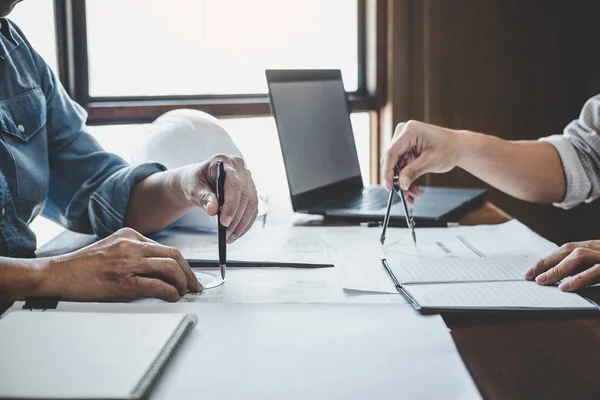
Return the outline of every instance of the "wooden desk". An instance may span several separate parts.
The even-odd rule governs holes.
[[[455,314],[441,315],[450,329],[460,354],[479,389],[484,399],[545,399],[600,399],[600,318],[569,318],[553,316],[533,316],[501,315],[490,313],[475,314],[471,313]],[[458,221],[462,225],[498,224],[511,220],[510,216],[491,203],[485,201],[481,206],[466,214]],[[270,224],[289,223],[292,213],[291,205],[283,197],[272,202],[277,208],[270,207],[269,214]],[[600,302],[600,286],[586,292],[595,302]],[[302,225],[330,225],[322,220],[317,219],[296,223]],[[336,225],[341,222],[332,222]]]
[[[581,318],[514,316],[487,314],[442,315],[449,328],[462,358],[485,399],[600,399],[600,318]],[[484,203],[481,207],[462,218],[459,223],[466,225],[503,223],[511,218],[491,203]],[[600,288],[593,288],[588,292],[595,301],[600,301]]]

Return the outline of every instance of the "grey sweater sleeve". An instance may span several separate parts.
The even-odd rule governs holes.
[[[555,147],[560,157],[564,171],[566,182],[566,193],[564,199],[559,203],[555,203],[556,206],[566,209],[572,208],[583,202],[591,202],[600,197],[600,95],[596,95],[588,100],[585,104],[578,119],[573,121],[565,127],[562,135],[555,135],[539,139],[550,143]]]

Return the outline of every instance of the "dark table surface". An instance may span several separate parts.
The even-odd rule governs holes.
[[[600,399],[600,317],[587,317],[567,315],[480,314],[443,314],[444,320],[450,329],[460,354],[482,395],[486,399]],[[490,203],[484,203],[481,207],[466,215],[459,222],[464,225],[501,223],[510,220],[509,216]],[[600,303],[600,287],[586,289],[583,294]]]

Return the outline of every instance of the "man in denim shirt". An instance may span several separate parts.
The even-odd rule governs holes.
[[[30,45],[24,35],[14,23],[5,18],[19,0],[0,0],[0,303],[41,296],[79,301],[122,300],[149,297],[175,301],[188,291],[198,291],[202,289],[186,261],[176,249],[160,245],[142,236],[163,229],[181,217],[193,207],[204,207],[209,215],[215,215],[218,207],[213,189],[215,182],[215,162],[220,159],[225,164],[227,197],[222,212],[222,223],[228,227],[228,241],[233,241],[249,229],[256,218],[258,201],[254,183],[241,158],[216,155],[202,163],[171,170],[155,163],[130,166],[120,158],[103,150],[86,129],[86,112],[70,98],[47,65]],[[68,255],[41,259],[33,258],[37,240],[28,225],[39,213],[71,230],[95,234],[102,239],[98,243]]]

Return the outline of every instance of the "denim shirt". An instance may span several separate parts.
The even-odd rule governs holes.
[[[146,164],[130,166],[118,156],[105,152],[88,131],[86,125],[87,113],[70,98],[58,80],[43,60],[33,49],[20,30],[12,21],[0,17],[0,256],[19,257],[32,257],[36,248],[36,238],[28,226],[39,213],[70,230],[105,237],[122,227],[130,193],[135,184],[151,174],[166,169],[161,164]]]

